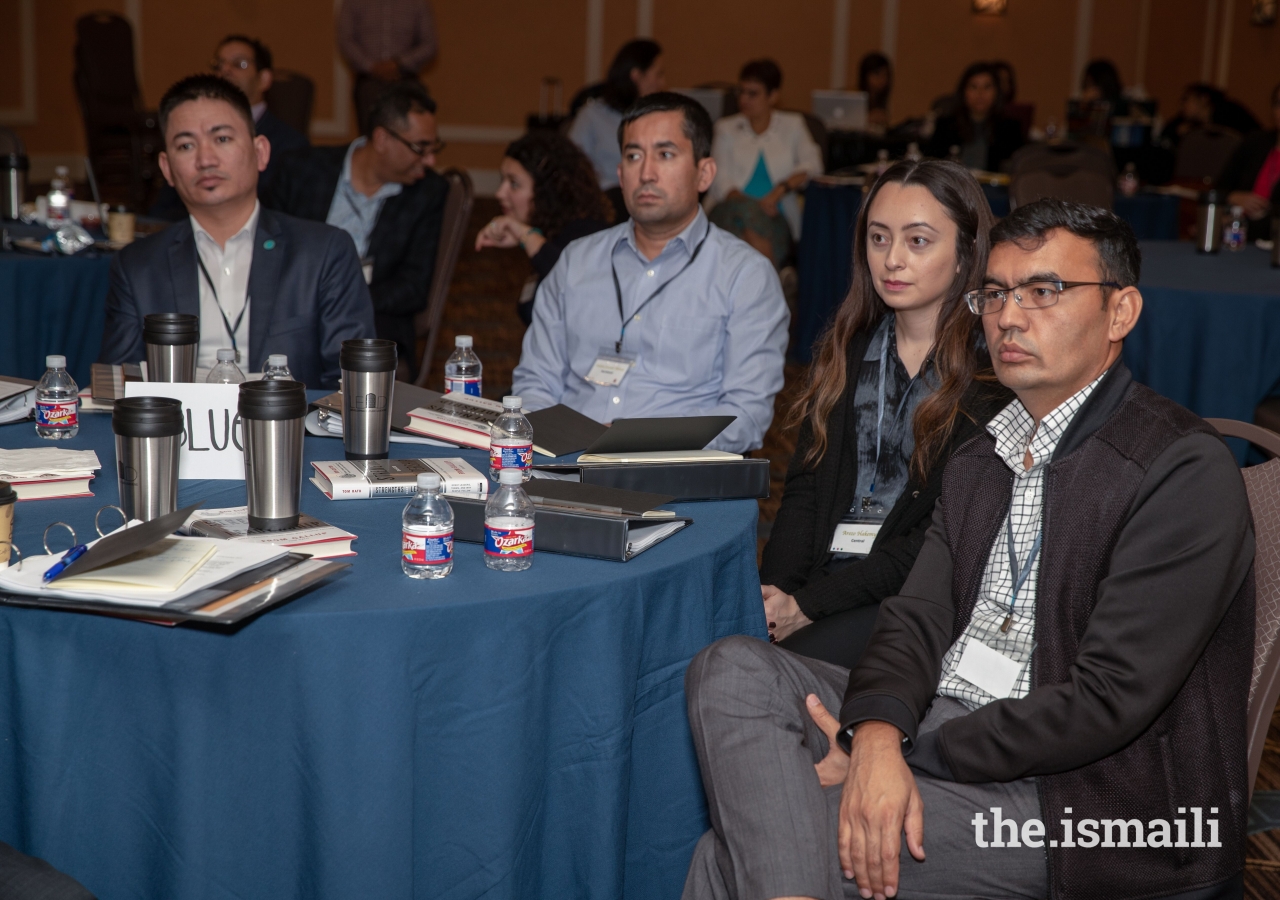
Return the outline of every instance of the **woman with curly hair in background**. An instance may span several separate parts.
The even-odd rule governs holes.
[[[528,256],[536,274],[526,282],[517,306],[518,314],[527,326],[531,321],[537,285],[552,269],[566,246],[572,241],[608,227],[613,219],[613,208],[599,187],[593,166],[584,153],[569,139],[552,131],[532,131],[508,145],[500,167],[501,182],[496,194],[503,212],[478,232],[475,247],[522,248]]]

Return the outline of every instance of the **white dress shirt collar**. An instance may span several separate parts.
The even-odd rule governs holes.
[[[267,109],[267,103],[264,101],[251,105],[252,118],[256,124],[261,118],[263,114]]]
[[[1033,419],[1019,399],[1015,399],[989,422],[987,430],[996,440],[996,452],[1015,473],[1020,475],[1028,471],[1024,466],[1024,456],[1029,451],[1032,458],[1032,470],[1037,469],[1049,461],[1074,417],[1105,375],[1104,373],[1061,404],[1044,417],[1037,428]]]

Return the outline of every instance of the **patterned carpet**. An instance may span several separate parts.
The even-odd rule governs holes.
[[[524,281],[532,271],[522,250],[487,250],[477,254],[473,249],[476,232],[500,211],[495,199],[477,198],[466,241],[456,269],[428,387],[442,389],[443,367],[457,334],[471,334],[484,366],[484,396],[498,400],[510,389],[512,370],[518,361],[524,328],[514,308]],[[760,546],[762,550],[780,501],[784,476],[794,445],[794,434],[782,432],[778,425],[804,378],[805,367],[787,364],[784,388],[776,400],[774,425],[767,434],[761,454],[771,460],[772,489],[770,498],[760,501]],[[1246,852],[1245,897],[1251,900],[1277,900],[1280,896],[1280,828],[1250,836]],[[1256,790],[1280,790],[1280,709],[1272,721],[1256,784]]]

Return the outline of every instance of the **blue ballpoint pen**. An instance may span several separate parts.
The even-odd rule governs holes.
[[[82,544],[72,548],[65,554],[63,558],[56,563],[45,572],[42,577],[42,581],[46,583],[54,579],[63,571],[87,551],[88,547]]]

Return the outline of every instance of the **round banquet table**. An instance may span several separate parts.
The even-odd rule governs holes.
[[[52,257],[0,252],[0,329],[0,359],[7,374],[38,380],[45,370],[45,355],[61,354],[67,357],[69,371],[81,387],[88,387],[91,366],[98,356],[105,319],[105,302],[112,256],[79,255],[74,257]]]
[[[1125,342],[1124,358],[1136,379],[1204,417],[1221,417],[1251,422],[1256,404],[1280,388],[1280,270],[1270,268],[1270,254],[1250,245],[1237,253],[1224,250],[1215,255],[1197,255],[1191,242],[1149,241],[1141,244],[1143,262],[1140,284],[1145,304],[1137,325]]]
[[[689,658],[711,641],[730,634],[766,635],[755,563],[757,503],[742,501],[677,505],[695,524],[624,564],[543,553],[525,573],[497,573],[484,568],[480,545],[457,543],[454,573],[441,581],[408,580],[399,569],[400,499],[333,502],[304,482],[302,510],[359,535],[348,572],[236,629],[169,627],[103,616],[0,606],[0,839],[56,865],[103,898],[375,898],[676,897],[695,843],[708,822],[685,712],[683,677]],[[118,499],[109,417],[84,413],[79,436],[59,446],[95,450],[103,466],[87,498],[18,503],[16,543],[37,554],[44,525],[61,519],[91,537],[94,511]],[[244,504],[244,482],[183,481],[178,502],[220,507]],[[481,468],[485,453],[393,443],[393,456],[463,456]],[[33,425],[0,426],[0,447],[37,446]],[[342,458],[341,441],[307,436],[306,461]]]

